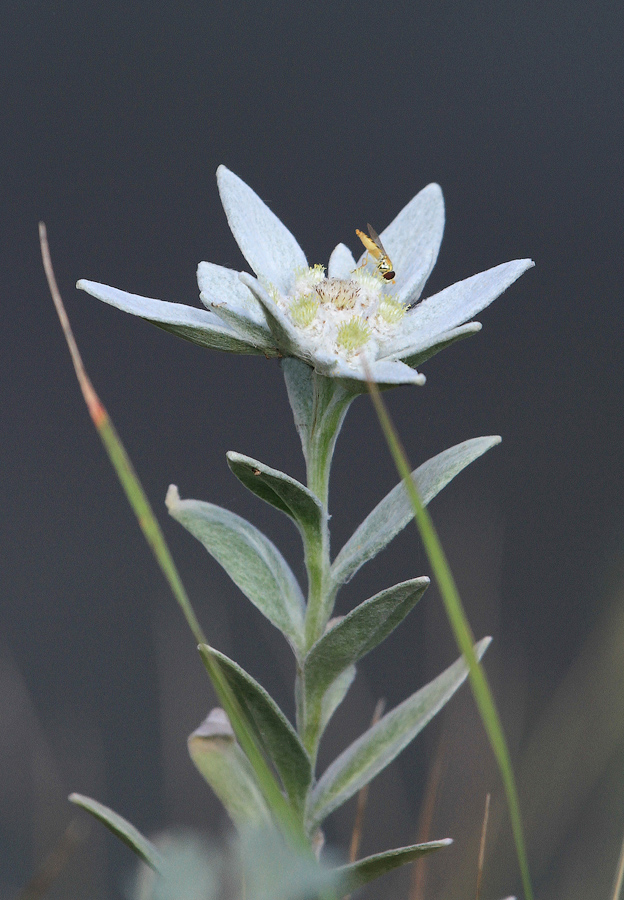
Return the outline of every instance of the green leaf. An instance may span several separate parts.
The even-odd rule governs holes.
[[[200,645],[200,652],[204,660],[208,655],[216,660],[243,710],[253,727],[261,745],[273,763],[283,783],[287,793],[295,805],[301,808],[305,799],[312,777],[311,761],[297,733],[279,707],[264,688],[238,665],[222,653],[204,645]]]
[[[355,663],[381,642],[394,630],[417,603],[430,583],[428,577],[421,577],[398,584],[383,591],[363,602],[327,631],[311,648],[305,660],[304,672],[307,692],[310,697],[323,693],[334,679],[351,664]]]
[[[321,731],[321,706],[326,690],[344,670],[359,660],[388,636],[414,607],[428,586],[430,579],[423,577],[400,583],[366,600],[332,627],[314,644],[305,660],[304,673],[306,716],[306,729],[305,742],[308,747],[315,746]]]
[[[91,814],[107,827],[152,869],[159,870],[161,863],[161,857],[155,846],[146,838],[130,823],[120,815],[101,803],[78,793],[71,793],[68,799],[73,803],[81,807]]]
[[[246,825],[270,825],[272,819],[250,763],[236,740],[231,724],[224,710],[216,707],[188,739],[188,748],[193,763],[220,799],[235,825],[239,828]]]
[[[468,668],[463,656],[431,682],[396,707],[348,747],[329,767],[322,776],[311,794],[308,811],[309,829],[314,827],[368,783],[394,759],[416,736],[433,717],[448,701],[467,677]],[[491,639],[486,637],[475,646],[475,651],[480,659]]]
[[[168,491],[166,501],[170,514],[194,535],[225,570],[250,601],[277,627],[282,631],[298,653],[303,644],[304,600],[298,584],[290,568],[275,545],[256,528],[240,516],[213,504],[194,500],[181,500],[176,487],[172,484]]]
[[[327,486],[328,474],[335,444],[347,411],[357,392],[351,391],[346,383],[342,384],[335,378],[323,376],[298,359],[288,357],[281,362],[289,399],[293,412],[295,424],[300,437],[308,471],[308,485],[322,503],[327,507]]]
[[[351,864],[339,867],[333,871],[338,879],[342,891],[350,892],[364,885],[390,871],[452,844],[452,839],[444,839],[442,840],[413,845],[392,850],[366,857]]]
[[[319,533],[324,515],[323,509],[319,500],[302,484],[289,476],[277,470],[273,469],[254,459],[230,450],[227,454],[228,464],[234,475],[250,490],[259,497],[283,512],[293,519],[304,535]]]
[[[295,425],[301,440],[304,455],[307,460],[307,451],[310,441],[311,432],[313,425],[314,397],[314,378],[312,368],[297,358],[286,358],[281,363],[287,389],[288,397],[293,413]]]
[[[356,668],[353,664],[343,671],[328,688],[322,698],[319,728],[319,735],[323,734],[334,712],[344,699],[356,675]]]
[[[383,549],[414,517],[414,512],[402,481],[376,506],[340,551],[331,568],[331,575],[335,590],[342,584],[350,580],[360,567]],[[428,504],[459,472],[501,440],[497,435],[468,440],[446,450],[430,459],[412,472],[412,479],[424,504]]]
[[[227,456],[229,465],[232,471],[246,487],[262,499],[286,514],[295,522],[302,536],[309,590],[312,596],[316,594],[315,587],[322,583],[325,571],[326,549],[328,545],[327,515],[319,499],[309,490],[293,478],[254,459],[235,452],[229,452]]]

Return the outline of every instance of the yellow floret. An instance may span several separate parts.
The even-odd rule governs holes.
[[[315,319],[319,306],[319,302],[312,295],[305,295],[300,297],[291,304],[290,309],[290,313],[293,323],[299,327],[305,328],[309,326]]]
[[[385,283],[383,277],[379,272],[377,268],[371,271],[359,267],[350,274],[351,280],[355,281],[367,289],[378,292]]]
[[[295,269],[295,293],[305,293],[319,283],[325,279],[325,268],[320,264],[316,264],[312,267],[299,267]]]
[[[358,317],[345,322],[339,327],[336,342],[339,347],[350,353],[354,352],[364,346],[370,336],[370,329],[362,318]]]
[[[378,315],[386,324],[391,325],[398,324],[402,319],[405,314],[405,306],[399,301],[392,297],[384,297],[381,301],[378,308]]]

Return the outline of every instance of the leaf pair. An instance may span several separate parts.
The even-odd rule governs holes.
[[[176,487],[171,487],[166,501],[171,514],[196,536],[262,613],[285,634],[298,659],[298,705],[299,735],[266,691],[236,663],[205,645],[200,648],[206,667],[217,664],[242,709],[266,758],[271,762],[294,812],[305,819],[307,832],[311,836],[325,817],[357,792],[396,757],[454,693],[466,677],[466,667],[462,659],[393,710],[348,748],[314,784],[314,765],[320,738],[334,710],[344,697],[354,676],[356,663],[390,634],[420,599],[429,582],[427,578],[411,579],[372,596],[326,630],[310,647],[306,631],[305,601],[291,569],[273,543],[245,519],[210,503],[180,499]],[[241,453],[228,453],[228,464],[238,479],[256,495],[293,519],[303,537],[309,580],[322,577],[328,618],[338,589],[393,539],[414,516],[404,483],[397,485],[364,520],[329,567],[326,507],[313,492],[289,476]],[[234,820],[259,821],[266,817],[266,804],[253,793],[253,773],[248,772],[233,736],[212,730],[206,733],[207,723],[191,736],[189,744],[193,760],[225,804]],[[469,440],[437,455],[412,472],[411,477],[423,501],[427,503],[467,465],[500,441],[496,436]],[[303,399],[298,426],[309,463],[314,442],[323,440],[323,428],[317,428],[314,409],[320,418],[340,415],[340,402],[309,392],[304,383],[301,393]],[[231,779],[239,779],[246,799],[241,806],[240,791],[231,792]],[[487,639],[476,647],[479,655],[485,650]]]
[[[298,734],[266,691],[247,673],[224,655],[205,646],[200,649],[205,663],[217,662],[250,723],[264,752],[273,765],[292,807],[302,813],[307,801],[310,829],[389,763],[466,677],[461,665],[433,682],[387,716],[376,732],[361,738],[366,748],[361,755],[339,757],[313,790],[313,769],[319,741],[332,714],[343,699],[353,679],[357,662],[392,632],[420,599],[430,580],[423,577],[393,586],[362,603],[330,628],[305,653],[304,632],[304,600],[293,574],[276,547],[249,522],[210,503],[181,499],[173,486],[166,497],[170,513],[198,538],[255,605],[287,636],[299,660],[298,697],[302,734]],[[317,497],[293,478],[241,454],[228,453],[228,462],[235,475],[255,494],[289,516],[299,528],[310,557],[326,526],[326,512]],[[340,585],[383,548],[414,516],[402,482],[377,505],[342,549],[331,568],[329,593],[335,595]],[[236,820],[240,818],[239,796],[229,796],[229,779],[237,771],[243,785],[248,777],[234,744],[222,735],[203,735],[200,728],[190,739],[191,756]],[[434,497],[455,475],[499,440],[495,437],[469,440],[434,457],[411,474],[426,503]],[[249,799],[249,820],[264,817],[264,802],[257,803],[250,786],[244,789]],[[230,765],[230,773],[224,763],[226,755]]]
[[[468,670],[462,657],[431,682],[398,705],[345,750],[328,768],[316,785],[312,786],[313,773],[311,759],[299,736],[270,696],[250,675],[223,654],[202,645],[200,649],[204,662],[210,656],[217,661],[253,726],[260,745],[271,760],[293,805],[300,811],[306,803],[306,829],[310,836],[329,814],[349,799],[388,765],[403,750],[446,703],[465,680]],[[247,783],[247,771],[234,756],[231,745],[222,746],[223,734],[228,728],[210,731],[205,724],[189,738],[192,759],[219,796],[235,821],[241,821],[238,787],[235,796],[228,795],[232,789],[227,780],[240,776],[243,786]],[[252,796],[247,821],[259,821],[264,817],[263,806]],[[475,651],[480,659],[491,640],[486,637],[476,645]],[[218,753],[223,753],[221,770],[213,762]],[[351,666],[352,653],[345,657],[345,672]],[[389,625],[389,616],[379,630],[380,635]],[[232,761],[233,765],[229,772],[225,763]],[[315,659],[322,659],[322,647]],[[366,652],[360,644],[360,655]],[[253,792],[244,787],[250,797]]]
[[[265,690],[236,664],[220,653],[202,644],[200,648],[204,661],[209,654],[217,661],[254,727],[260,743],[271,758],[291,798],[299,805],[308,793],[306,821],[308,833],[312,834],[325,818],[371,780],[397,756],[444,705],[467,677],[467,667],[462,657],[430,683],[392,710],[351,745],[333,762],[310,793],[311,767],[309,758],[295,731]],[[215,710],[189,740],[190,752],[195,763],[221,798],[233,819],[241,827],[251,824],[269,826],[270,814],[256,785],[252,770],[237,744],[225,716],[215,716]],[[411,861],[424,854],[447,845],[450,841],[439,841],[389,851],[337,869],[341,891],[351,890],[396,867]],[[158,850],[122,817],[101,804],[80,795],[72,795],[70,799],[96,816],[149,865],[158,870],[161,860]],[[475,649],[480,659],[491,640],[487,638],[477,644]]]
[[[167,504],[170,514],[193,534],[223,567],[252,603],[284,634],[299,657],[303,653],[305,602],[294,574],[275,545],[253,525],[241,517],[213,504],[195,500],[181,500],[176,487],[171,485],[167,495]],[[230,451],[228,462],[233,472],[245,486],[266,502],[288,515],[296,524],[302,535],[308,564],[315,556],[315,545],[321,540],[326,514],[318,498],[295,479],[256,460]],[[378,504],[345,544],[332,565],[330,593],[334,596],[342,584],[350,579],[362,565],[376,556],[414,517],[404,486],[401,482]],[[412,478],[424,503],[428,503],[464,468],[501,440],[494,436],[468,440],[442,452],[413,471]]]
[[[311,648],[304,661],[301,678],[306,728],[303,741],[311,754],[315,749],[328,721],[327,696],[346,672],[349,685],[355,672],[354,665],[390,634],[414,607],[428,586],[430,579],[423,577],[398,584],[365,601],[331,627]]]
[[[316,643],[306,658],[303,671],[303,682],[310,709],[306,710],[306,721],[311,723],[309,732],[301,738],[267,691],[240,666],[223,654],[205,645],[200,645],[200,653],[207,666],[210,659],[218,664],[267,757],[271,760],[293,807],[302,813],[313,781],[313,753],[328,719],[350,685],[354,672],[354,664],[389,634],[411,610],[429,584],[428,579],[422,578],[398,585],[371,598],[346,616]],[[248,820],[255,821],[264,817],[265,804],[259,801],[249,780],[250,772],[245,760],[238,757],[239,750],[228,722],[216,717],[214,711],[189,739],[189,748],[193,761],[221,799],[235,822],[241,819],[241,791],[249,806]],[[232,789],[231,780],[239,780],[241,788]]]

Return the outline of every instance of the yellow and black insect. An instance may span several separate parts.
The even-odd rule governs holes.
[[[377,262],[376,268],[385,280],[394,283],[395,273],[393,269],[392,263],[384,248],[378,235],[369,223],[367,226],[370,237],[365,234],[360,230],[356,228],[356,233],[362,242],[367,251]],[[366,257],[361,265],[365,265],[367,261]]]

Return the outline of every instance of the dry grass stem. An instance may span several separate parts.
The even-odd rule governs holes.
[[[363,831],[363,823],[366,810],[369,787],[369,783],[360,790],[358,795],[356,812],[349,853],[349,862],[352,863],[357,860]],[[374,727],[380,719],[383,714],[385,706],[385,699],[379,699],[375,707],[370,727]]]
[[[45,223],[39,222],[39,236],[44,269],[52,298],[67,342],[78,381],[90,414],[97,428],[108,417],[86,373],[64,306],[56,280],[52,264]]]
[[[426,784],[424,800],[419,820],[416,843],[423,843],[430,839],[433,818],[440,785],[446,762],[446,747],[442,738],[438,745]],[[424,900],[428,858],[424,857],[415,862],[412,872],[411,885],[408,900]]]
[[[83,843],[89,832],[89,826],[73,818],[60,838],[30,879],[17,896],[16,900],[39,900],[47,894],[53,884],[64,871],[77,848]]]

